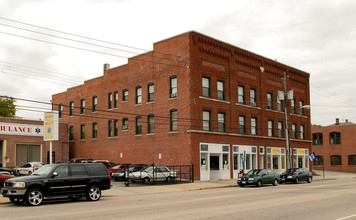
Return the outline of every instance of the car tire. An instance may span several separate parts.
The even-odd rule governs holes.
[[[18,171],[16,171],[16,175],[19,176],[20,176],[20,172]]]
[[[34,206],[38,206],[42,204],[44,198],[44,194],[43,194],[42,190],[35,188],[33,188],[27,192],[25,196],[25,200],[28,205]]]
[[[143,183],[148,184],[150,183],[150,178],[146,177],[143,179]]]
[[[299,179],[298,176],[295,180],[295,184],[298,184],[299,183]]]
[[[28,175],[31,175],[33,173],[30,171],[29,170]]]
[[[166,179],[167,184],[168,183],[171,183],[172,181],[172,177],[170,176],[169,175]]]
[[[101,195],[101,191],[99,187],[95,185],[91,185],[93,186],[89,186],[87,191],[86,194],[86,199],[89,201],[96,201],[100,199]]]
[[[260,180],[258,180],[256,184],[257,187],[261,187],[262,185],[262,181]]]
[[[309,177],[307,182],[310,183],[312,182],[312,177]]]
[[[278,186],[279,182],[276,178],[273,183],[273,186]]]

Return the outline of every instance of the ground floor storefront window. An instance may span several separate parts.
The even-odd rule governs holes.
[[[280,173],[286,169],[286,163],[285,148],[269,147],[267,147],[267,169],[271,169],[278,173]]]
[[[217,144],[209,143],[204,144],[200,144],[200,170],[201,174],[200,180],[224,179],[230,179],[230,145]]]
[[[293,151],[293,162],[294,160],[293,167],[296,168],[305,168],[309,169],[309,153],[308,149],[300,149],[294,148]]]

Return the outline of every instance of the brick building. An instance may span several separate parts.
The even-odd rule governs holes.
[[[35,161],[39,161],[45,163],[49,163],[49,142],[44,141],[43,132],[44,122],[36,120],[29,120],[13,118],[6,118],[0,117],[0,166],[12,168],[21,166],[28,162]],[[53,162],[65,162],[69,161],[68,154],[69,149],[68,140],[67,124],[61,123],[59,125],[59,141],[53,141]]]
[[[313,164],[313,169],[320,170],[324,169],[330,171],[334,171],[351,172],[356,173],[356,139],[354,135],[356,132],[356,124],[349,122],[346,118],[345,122],[340,122],[339,118],[337,118],[335,123],[331,125],[322,127],[312,127],[312,133],[313,145],[312,147],[317,157]]]
[[[290,103],[292,107],[288,107],[291,132],[291,145],[295,166],[309,167],[308,156],[311,147],[310,112],[300,107],[309,104],[309,74],[242,49],[219,41],[195,32],[189,32],[155,43],[153,51],[129,59],[126,65],[110,68],[108,63],[104,65],[104,75],[87,81],[82,85],[69,89],[65,92],[53,95],[54,109],[60,111],[60,121],[68,123],[70,127],[70,157],[88,157],[96,159],[108,159],[115,162],[121,162],[169,165],[181,165],[194,164],[195,179],[203,180],[236,178],[241,169],[247,170],[260,167],[269,168],[280,172],[286,168],[285,116],[283,105],[277,98],[277,90],[284,90],[281,78],[286,71],[288,78],[287,82],[288,90],[294,90],[294,98]]]

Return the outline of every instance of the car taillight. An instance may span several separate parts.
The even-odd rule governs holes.
[[[40,168],[35,168],[35,170],[38,170]]]
[[[110,185],[112,180],[111,176],[108,177],[110,177]]]

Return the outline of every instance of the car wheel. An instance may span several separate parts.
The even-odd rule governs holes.
[[[278,186],[279,183],[277,179],[275,179],[273,183],[273,186]]]
[[[82,197],[79,195],[75,195],[77,196],[69,196],[69,198],[73,201],[77,201]]]
[[[143,183],[147,184],[150,183],[150,178],[146,177],[143,179]]]
[[[99,187],[95,185],[91,186],[90,186],[87,191],[86,196],[87,200],[90,201],[96,201],[100,199],[101,195],[101,191]]]
[[[298,176],[295,180],[295,183],[298,184],[299,183],[299,179]]]
[[[31,175],[33,173],[30,171],[29,170],[28,175]]]
[[[308,179],[308,183],[311,183],[312,181],[312,177],[309,177]]]
[[[44,198],[42,190],[35,188],[33,189],[32,189],[28,192],[27,192],[25,197],[26,201],[29,205],[36,206],[40,205],[43,201]]]
[[[258,180],[256,184],[257,187],[261,187],[262,185],[262,181],[260,180]]]
[[[240,187],[245,187],[245,185],[243,184],[239,184]]]
[[[167,184],[168,183],[172,182],[172,177],[168,176],[166,179]]]
[[[20,176],[20,172],[18,171],[16,171],[17,176]]]

